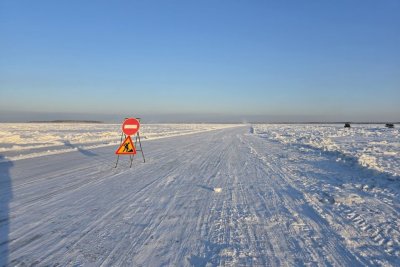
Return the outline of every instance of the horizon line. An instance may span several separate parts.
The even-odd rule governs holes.
[[[176,124],[200,124],[204,123],[215,124],[344,124],[348,123],[353,124],[385,124],[389,123],[396,124],[400,124],[400,121],[373,121],[369,122],[365,121],[279,121],[275,122],[269,121],[248,121],[244,122],[236,121],[238,122],[228,121],[218,121],[220,122],[212,121],[198,121],[196,122],[188,120],[189,121],[158,121],[160,122],[155,121],[148,123],[142,123],[145,124],[169,124],[167,123]],[[72,120],[43,120],[21,121],[4,121],[0,123],[79,123],[106,124],[110,123],[111,124],[117,124],[121,122],[111,122],[96,120],[76,120],[70,119]]]

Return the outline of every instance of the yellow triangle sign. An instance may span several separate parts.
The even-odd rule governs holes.
[[[121,154],[136,154],[136,150],[134,145],[130,136],[127,136],[123,143],[120,146],[115,153],[116,154],[120,155]]]

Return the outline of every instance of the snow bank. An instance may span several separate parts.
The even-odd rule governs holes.
[[[3,157],[0,161],[11,160],[17,160],[47,155],[63,153],[83,149],[91,149],[104,146],[119,144],[121,135],[121,124],[84,124],[62,123],[0,123],[0,153]],[[208,131],[226,128],[236,126],[228,124],[142,124],[140,132],[143,141]]]
[[[283,143],[294,145],[307,146],[318,149],[325,152],[337,152],[337,161],[350,161],[355,160],[360,165],[380,172],[384,172],[396,176],[400,176],[400,132],[399,128],[389,129],[384,127],[384,125],[357,125],[351,128],[344,128],[343,125],[304,125],[261,124],[253,126],[255,133],[265,138],[273,139]]]

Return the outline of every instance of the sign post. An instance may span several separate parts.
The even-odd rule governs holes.
[[[143,162],[145,162],[144,154],[141,143],[139,131],[140,127],[140,118],[126,118],[122,125],[122,130],[120,144],[119,148],[116,150],[115,154],[117,154],[117,159],[115,167],[116,168],[118,164],[120,155],[130,155],[130,168],[131,168],[133,160],[134,155],[139,151],[141,152],[143,158]],[[131,135],[136,135],[134,144],[132,140]],[[137,144],[139,142],[140,149],[136,150]],[[122,141],[123,139],[124,137],[124,141]]]

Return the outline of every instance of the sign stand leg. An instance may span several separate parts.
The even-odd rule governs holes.
[[[135,140],[135,147],[137,147],[137,142],[139,142],[140,148],[139,150],[136,151],[141,151],[141,152],[143,159],[144,164],[145,162],[145,158],[141,143],[140,136],[139,132],[137,132]]]
[[[118,163],[119,159],[119,155],[117,155],[117,158],[116,163],[114,168],[117,168]],[[124,133],[121,133],[120,146],[122,144],[122,140],[123,140]]]
[[[114,168],[117,168],[118,163],[119,159],[119,154],[117,157],[116,163]]]

